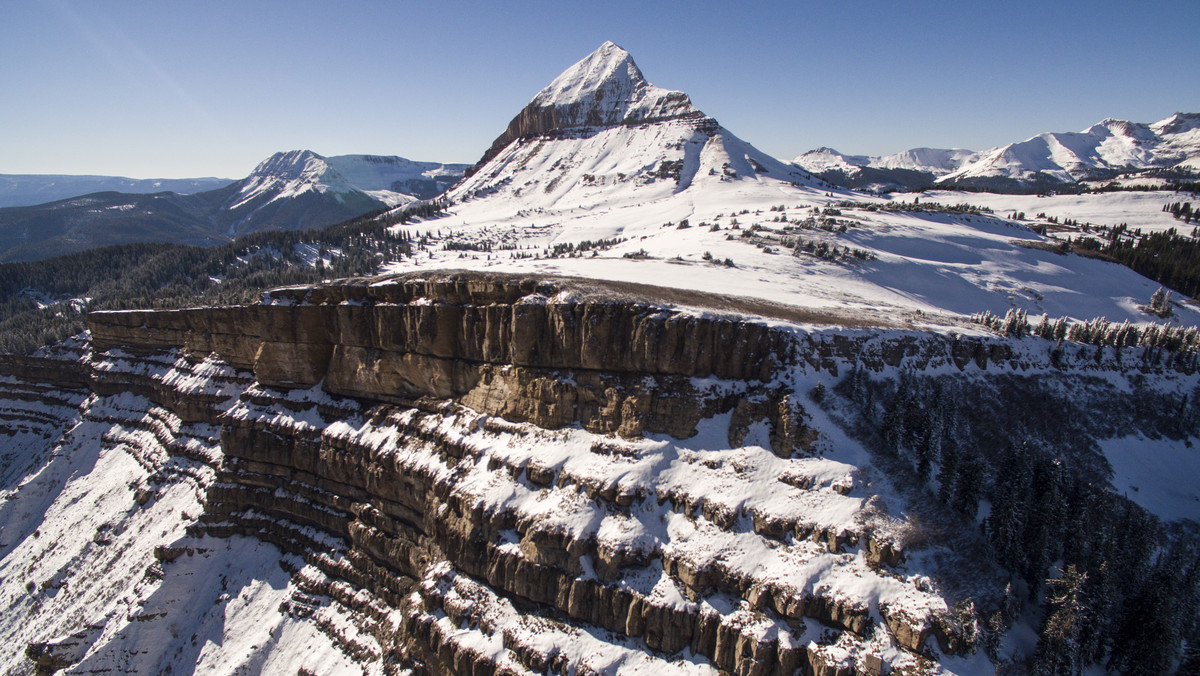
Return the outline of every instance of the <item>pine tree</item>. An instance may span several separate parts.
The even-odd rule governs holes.
[[[1022,536],[1026,528],[1027,512],[1029,505],[1029,491],[1032,484],[1032,478],[1028,450],[1025,444],[1009,446],[999,459],[996,474],[996,485],[992,511],[985,524],[985,531],[999,562],[1011,570],[1021,570],[1026,560],[1024,545]]]
[[[1048,614],[1040,635],[1035,654],[1034,673],[1040,676],[1078,676],[1084,664],[1080,648],[1079,637],[1089,611],[1083,590],[1088,577],[1072,564],[1067,567],[1059,578],[1045,581],[1050,591],[1046,602]]]

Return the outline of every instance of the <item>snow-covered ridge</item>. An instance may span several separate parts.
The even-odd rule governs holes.
[[[826,146],[807,152],[791,160],[795,165],[815,173],[838,171],[852,178],[867,169],[919,171],[931,174],[942,184],[982,182],[981,187],[1005,187],[991,184],[998,180],[1029,184],[1035,182],[1072,182],[1109,176],[1122,171],[1173,167],[1186,170],[1200,163],[1200,113],[1177,113],[1152,125],[1108,118],[1079,132],[1046,132],[1017,143],[1012,143],[982,151],[955,149],[916,148],[886,156],[846,155]]]
[[[946,182],[974,179],[1007,178],[1025,181],[1033,179],[1038,172],[1060,182],[1074,182],[1126,170],[1176,166],[1200,154],[1200,115],[1179,113],[1153,124],[1137,123],[1109,118],[1080,132],[1051,132],[1040,134],[1018,143],[1013,143],[986,151],[977,160],[942,178]]]
[[[258,165],[252,174],[242,181],[240,191],[230,200],[228,208],[234,210],[253,203],[256,209],[274,202],[298,197],[306,193],[328,194],[342,203],[355,197],[361,200],[373,200],[387,206],[403,205],[420,198],[427,198],[442,191],[462,175],[467,165],[430,162],[418,162],[395,156],[351,155],[324,157],[307,149],[275,153]]]
[[[385,190],[413,194],[403,189],[406,183],[417,181],[432,181],[452,182],[461,176],[467,165],[414,161],[402,157],[353,154],[325,158],[325,163],[358,189],[368,191]]]
[[[852,176],[864,167],[883,169],[900,169],[930,173],[936,176],[947,174],[979,157],[975,151],[960,149],[916,148],[889,155],[880,156],[848,155],[827,147],[821,147],[803,154],[793,159],[792,163],[814,173],[821,173],[827,171],[841,171]]]

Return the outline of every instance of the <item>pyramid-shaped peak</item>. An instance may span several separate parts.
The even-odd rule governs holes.
[[[647,82],[628,52],[610,41],[606,41],[592,53],[566,70],[540,91],[510,123],[468,175],[497,155],[502,149],[515,140],[549,135],[554,136],[594,133],[604,128],[684,120],[698,122],[708,119],[690,101],[686,94],[657,87]]]
[[[571,104],[599,96],[614,101],[629,101],[649,85],[628,52],[611,41],[607,41],[589,55],[566,70],[535,96],[532,102],[542,106]]]
[[[628,52],[611,42],[606,42],[589,55],[566,70],[535,96],[522,114],[532,110],[543,111],[538,115],[551,118],[553,128],[562,129],[588,127],[594,128],[702,116],[692,105],[685,93],[653,86],[646,80]]]

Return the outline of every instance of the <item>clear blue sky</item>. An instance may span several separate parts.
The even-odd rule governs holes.
[[[239,1],[9,0],[0,12],[0,173],[84,173],[149,177],[243,176],[275,151],[304,148],[326,155],[353,153],[393,154],[420,160],[473,163],[535,92],[607,39],[629,50],[651,83],[687,92],[696,105],[739,136],[784,160],[823,144],[849,153],[884,154],[918,146],[984,148],[1050,131],[1080,130],[1108,116],[1152,123],[1177,111],[1200,112],[1200,1],[1160,2],[786,2],[375,2]]]

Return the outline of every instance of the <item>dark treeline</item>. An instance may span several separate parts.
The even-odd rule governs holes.
[[[322,230],[256,233],[216,248],[162,244],[131,244],[111,246],[34,262],[0,264],[0,352],[24,353],[83,331],[86,311],[105,309],[166,308],[206,304],[237,304],[257,301],[265,289],[278,286],[319,282],[324,279],[374,274],[383,264],[411,255],[413,245],[406,233],[391,234],[387,229],[417,216],[428,217],[446,208],[443,201],[422,202],[407,210],[395,213],[374,212]]]
[[[1102,232],[1102,240],[1084,237],[1075,239],[1072,243],[1077,252],[1097,254],[1124,265],[1159,283],[1193,297],[1200,293],[1200,241],[1192,237],[1181,235],[1173,228],[1160,232],[1132,237],[1125,225],[1120,225]]]
[[[1193,210],[1192,206],[1190,202],[1176,202],[1164,205],[1163,211],[1171,213],[1175,218],[1183,221],[1188,224],[1194,220],[1200,221],[1200,209]]]
[[[986,384],[907,374],[896,380],[876,380],[860,369],[850,373],[835,389],[840,399],[835,405],[852,413],[862,436],[890,469],[908,478],[956,519],[978,527],[991,558],[1011,574],[1009,586],[1001,598],[974,599],[979,615],[978,645],[994,660],[999,659],[999,639],[1019,616],[1032,618],[1040,633],[1036,652],[1023,667],[1036,674],[1077,674],[1091,664],[1125,674],[1164,674],[1183,663],[1196,666],[1200,648],[1200,543],[1193,525],[1165,523],[1108,487],[1108,469],[1094,440],[1120,437],[1135,429],[1150,436],[1183,439],[1200,429],[1200,405],[1194,391],[1190,397],[1139,388],[1113,402],[1112,392],[1097,391],[1093,399],[1057,388],[1054,382],[1019,376],[997,377]]]

